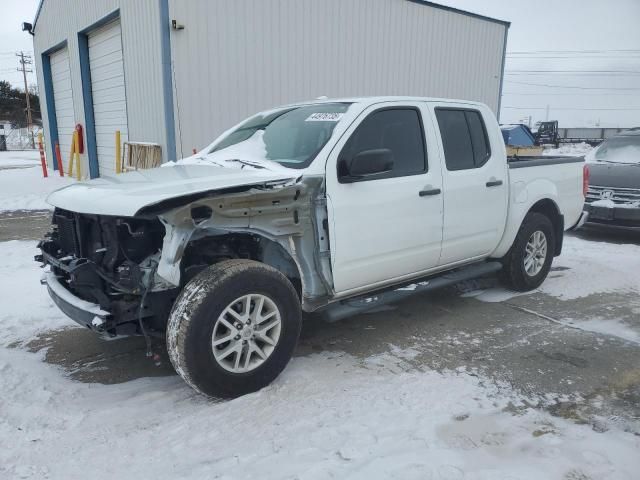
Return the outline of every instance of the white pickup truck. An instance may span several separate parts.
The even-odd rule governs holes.
[[[336,319],[406,295],[497,271],[508,287],[524,291],[538,287],[548,274],[553,257],[560,254],[564,231],[581,223],[587,173],[580,158],[507,159],[499,125],[488,107],[476,102],[408,97],[381,97],[316,101],[277,108],[256,115],[225,132],[214,143],[192,157],[156,168],[71,185],[51,194],[48,200],[55,207],[52,230],[41,243],[37,260],[48,266],[43,280],[56,304],[75,321],[103,334],[165,335],[171,361],[178,373],[195,389],[210,396],[229,397],[257,390],[273,381],[289,362],[299,336],[303,312],[319,312]],[[415,289],[398,289],[415,282]]]

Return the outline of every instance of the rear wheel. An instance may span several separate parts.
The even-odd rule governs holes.
[[[301,327],[301,310],[298,295],[288,279],[271,267],[251,260],[228,260],[210,267],[198,275],[187,284],[176,301],[171,313],[167,327],[167,344],[172,364],[187,383],[200,392],[213,397],[233,397],[258,390],[273,381],[285,367],[292,355],[298,339]]]
[[[500,276],[503,283],[510,288],[519,291],[526,291],[534,289],[541,285],[550,270],[554,254],[555,237],[552,223],[547,216],[536,212],[527,214],[510,250],[502,260],[503,266]]]

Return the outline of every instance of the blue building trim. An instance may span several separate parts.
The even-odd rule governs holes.
[[[44,83],[44,90],[47,109],[47,114],[49,129],[49,144],[52,154],[53,160],[52,162],[54,170],[58,170],[57,160],[55,157],[55,146],[59,141],[55,102],[51,69],[50,55],[55,52],[67,46],[67,40],[64,41],[48,49],[41,54],[42,66],[42,71]]]
[[[91,31],[119,17],[120,15],[119,8],[103,17],[89,26],[78,32],[78,39],[80,68],[82,84],[82,91],[85,119],[85,127],[86,147],[88,158],[90,178],[96,178],[100,176],[97,148],[95,121],[94,113],[89,56],[88,35]]]
[[[91,31],[96,29],[120,17],[120,11],[121,10],[117,9],[100,18],[100,19],[95,22],[84,28],[78,33],[86,35]]]
[[[166,154],[167,160],[177,160],[177,152],[175,130],[174,103],[172,77],[171,54],[170,31],[169,6],[169,0],[159,0],[160,22],[161,46],[162,68],[162,81],[164,108],[166,139]]]
[[[97,155],[97,150],[96,135],[91,84],[91,77],[89,63],[88,38],[86,34],[78,33],[79,56],[80,62],[81,81],[84,111],[85,117],[85,127],[86,147],[88,158],[90,179],[99,177],[99,165]]]

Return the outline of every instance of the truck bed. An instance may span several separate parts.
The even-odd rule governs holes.
[[[584,162],[584,157],[568,156],[529,156],[525,157],[511,156],[506,158],[510,169],[531,167],[538,166],[542,166]]]

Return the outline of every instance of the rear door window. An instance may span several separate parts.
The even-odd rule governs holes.
[[[447,170],[452,171],[478,168],[485,164],[490,156],[490,148],[483,119],[480,113],[476,110],[454,109],[437,108],[435,112],[438,123],[443,145]]]

